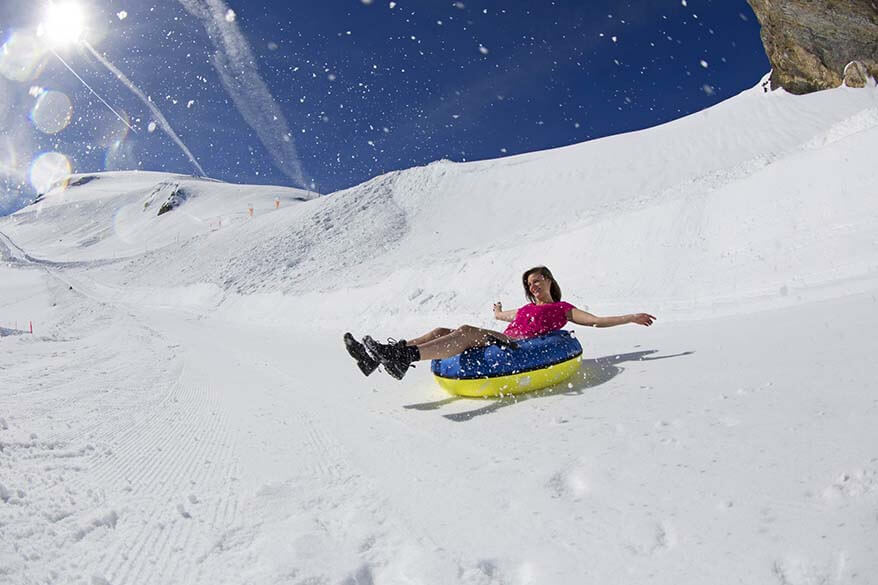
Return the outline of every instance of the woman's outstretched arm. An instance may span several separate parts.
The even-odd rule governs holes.
[[[644,313],[639,313],[617,316],[600,317],[579,309],[573,308],[568,312],[567,317],[569,321],[580,325],[596,327],[610,327],[630,323],[634,323],[646,326],[650,326],[656,318],[650,314]]]
[[[502,311],[502,302],[498,302],[493,305],[494,315],[495,319],[511,322],[515,319],[518,310],[514,310]]]

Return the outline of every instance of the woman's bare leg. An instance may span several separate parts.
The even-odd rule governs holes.
[[[440,328],[433,329],[433,330],[415,339],[407,340],[406,345],[409,346],[419,346],[440,338],[449,334],[453,331],[448,328]]]
[[[421,360],[436,359],[442,359],[456,355],[470,348],[486,346],[497,339],[507,341],[508,337],[501,333],[468,325],[464,325],[446,334],[423,343],[409,343],[417,346],[420,353]]]

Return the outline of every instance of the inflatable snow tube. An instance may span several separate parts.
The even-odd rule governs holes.
[[[582,351],[580,343],[567,331],[560,330],[535,338],[519,341],[517,349],[511,350],[495,345],[471,349],[450,358],[432,361],[431,369],[439,385],[451,394],[469,397],[482,397],[501,396],[533,391],[559,383],[569,378],[579,369]]]

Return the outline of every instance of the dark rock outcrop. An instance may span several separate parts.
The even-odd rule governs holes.
[[[188,198],[187,192],[181,188],[176,188],[171,194],[165,202],[161,206],[158,211],[157,216],[160,216],[182,205]]]
[[[82,186],[91,182],[98,179],[98,177],[93,175],[84,175],[69,183],[68,188],[76,187],[78,186]]]
[[[151,207],[156,201],[162,201],[156,216],[160,216],[182,205],[189,197],[189,193],[181,187],[178,182],[166,181],[156,185],[148,196],[144,203],[144,211]]]
[[[851,86],[856,86],[860,78],[865,85],[866,75],[878,79],[878,0],[748,0],[761,25],[761,37],[772,66],[771,88],[782,87],[793,94],[802,94],[839,86],[844,82],[847,68]],[[848,67],[854,61],[860,64]]]
[[[53,183],[49,189],[42,193],[38,193],[37,195],[29,204],[35,204],[43,201],[46,195],[53,190],[60,187],[71,188],[81,186],[98,179],[98,177],[93,175],[84,175],[74,179],[73,176],[66,176],[59,180]]]

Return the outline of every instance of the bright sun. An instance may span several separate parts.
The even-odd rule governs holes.
[[[40,34],[45,37],[54,46],[61,46],[76,42],[80,40],[85,29],[85,14],[80,5],[72,1],[60,2],[49,1],[47,8],[45,18],[40,27]]]

